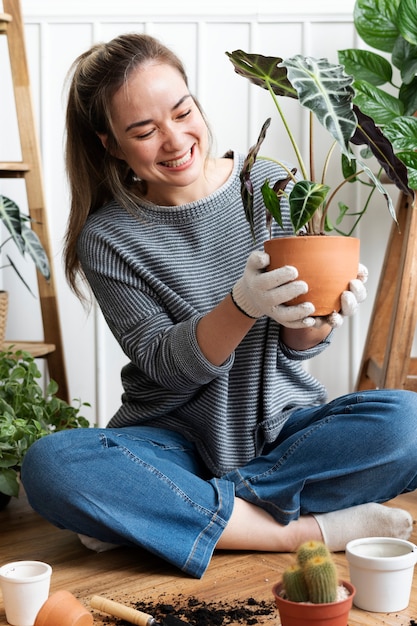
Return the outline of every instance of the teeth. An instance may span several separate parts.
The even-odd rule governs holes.
[[[163,165],[169,167],[178,167],[184,164],[191,159],[191,151],[189,151],[183,158],[175,160],[162,162]]]

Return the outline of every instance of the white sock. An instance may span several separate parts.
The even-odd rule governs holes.
[[[411,534],[413,526],[413,519],[407,511],[397,508],[392,508],[376,503],[368,503],[324,514],[313,514],[320,528],[324,542],[331,551],[344,551],[347,543],[352,540],[364,537],[395,537],[407,540]]]
[[[93,551],[98,552],[102,552],[114,549],[119,547],[118,545],[110,543],[105,542],[82,534],[78,534],[78,537],[83,545],[87,548]]]

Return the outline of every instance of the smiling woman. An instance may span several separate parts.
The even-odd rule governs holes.
[[[230,151],[218,158],[211,154],[207,123],[188,87],[181,61],[153,37],[129,33],[87,50],[74,64],[67,110],[67,164],[71,190],[71,211],[66,240],[66,269],[70,284],[78,293],[78,279],[87,279],[110,328],[130,362],[121,370],[124,392],[121,405],[105,428],[60,433],[35,443],[25,458],[21,476],[31,505],[54,524],[107,544],[140,545],[191,575],[202,577],[215,549],[291,551],[307,539],[324,539],[331,549],[342,550],[348,540],[365,535],[409,537],[413,523],[408,512],[378,504],[417,487],[416,430],[408,415],[417,408],[416,394],[390,390],[350,394],[327,404],[324,386],[305,371],[302,363],[327,349],[335,332],[334,316],[315,317],[312,302],[293,305],[289,301],[308,290],[296,267],[284,266],[268,272],[269,256],[254,242],[244,214],[240,190],[244,155]],[[279,163],[255,162],[252,172],[255,226],[260,243],[269,237],[260,190],[264,180],[286,173]],[[355,303],[338,311],[338,321],[354,311],[367,294],[362,280],[353,275],[342,302]],[[283,237],[290,229],[288,201],[283,200],[283,225],[273,225],[274,234]],[[238,236],[230,239],[230,223]]]

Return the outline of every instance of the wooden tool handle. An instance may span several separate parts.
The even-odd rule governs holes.
[[[91,598],[90,603],[91,607],[98,610],[118,618],[120,618],[138,626],[149,626],[156,625],[154,618],[148,614],[103,597],[95,595]]]

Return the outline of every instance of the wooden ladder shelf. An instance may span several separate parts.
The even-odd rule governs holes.
[[[0,33],[7,37],[9,56],[22,158],[22,162],[0,162],[0,178],[24,178],[25,182],[29,214],[33,220],[32,227],[39,237],[50,262],[52,258],[42,177],[41,159],[32,99],[20,0],[3,0],[3,9],[5,13],[0,14]],[[16,349],[26,350],[36,357],[44,357],[47,361],[49,374],[59,385],[59,397],[68,401],[68,389],[62,342],[53,268],[51,263],[51,277],[48,282],[37,272],[39,296],[43,324],[44,342],[6,341],[5,348],[12,346]]]
[[[367,337],[357,384],[357,390],[381,388],[407,389],[417,391],[417,359],[411,355],[417,320],[417,206],[408,195],[401,194],[397,208],[397,217],[399,226],[393,225],[388,243]]]

